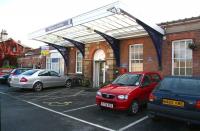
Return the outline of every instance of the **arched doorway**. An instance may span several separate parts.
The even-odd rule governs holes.
[[[99,87],[99,85],[103,84],[105,81],[105,54],[103,50],[100,49],[95,52],[93,60],[94,60],[93,67],[93,87]]]

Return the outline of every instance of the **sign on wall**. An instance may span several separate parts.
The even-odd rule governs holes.
[[[49,55],[49,46],[42,46],[41,49],[41,55],[45,56]]]

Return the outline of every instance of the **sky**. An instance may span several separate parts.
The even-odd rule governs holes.
[[[29,46],[33,48],[36,48],[44,44],[43,43],[28,39],[28,34],[35,31],[67,19],[81,14],[102,6],[103,6],[114,2],[118,0],[0,0],[0,31],[3,29],[7,30],[9,36],[15,40],[19,40],[25,45]],[[120,0],[125,4],[132,8],[132,9],[137,16],[143,17],[155,23],[159,23],[174,20],[193,17],[200,15],[200,7],[199,9],[200,1],[198,0]]]

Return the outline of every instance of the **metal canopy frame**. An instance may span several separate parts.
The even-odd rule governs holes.
[[[62,46],[51,43],[38,40],[39,41],[44,43],[55,48],[62,56],[65,62],[66,67],[68,64],[69,55],[69,51],[68,51],[67,47]]]
[[[157,54],[159,67],[161,68],[162,64],[161,60],[162,44],[162,37],[164,34],[164,30],[158,26],[154,24],[150,24],[146,22],[132,14],[130,10],[120,2],[116,2],[111,4],[80,15],[64,21],[59,23],[37,31],[30,34],[30,38],[35,40],[39,40],[45,42],[54,43],[55,45],[66,46],[76,46],[81,52],[84,56],[83,44],[86,44],[99,41],[104,41],[104,39],[110,44],[114,52],[116,58],[116,62],[119,67],[120,62],[120,58],[119,54],[120,52],[119,39],[149,35],[151,38],[155,47]],[[114,40],[116,42],[110,42]]]

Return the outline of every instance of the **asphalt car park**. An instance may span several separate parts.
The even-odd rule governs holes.
[[[34,92],[31,90],[26,90],[16,89],[10,88],[5,85],[0,85],[0,93],[2,105],[1,108],[3,109],[5,108],[2,106],[9,105],[9,98],[10,99],[17,101],[10,103],[13,107],[10,110],[13,112],[10,114],[5,114],[4,115],[2,111],[2,116],[9,115],[13,114],[13,120],[10,120],[10,125],[5,124],[4,116],[1,120],[2,122],[2,127],[8,126],[7,130],[9,129],[10,131],[19,129],[16,126],[15,129],[11,129],[12,125],[16,120],[14,119],[19,119],[20,115],[17,118],[14,114],[15,104],[20,102],[17,112],[25,110],[29,106],[32,112],[31,116],[35,119],[37,119],[33,121],[41,121],[40,123],[47,121],[50,128],[48,130],[83,130],[125,130],[154,131],[200,131],[200,126],[195,126],[192,128],[188,127],[186,123],[176,121],[167,119],[162,119],[155,122],[148,118],[146,107],[140,112],[136,115],[129,115],[124,111],[101,110],[96,106],[95,102],[96,90],[81,87],[67,88],[59,87],[61,88],[52,88],[46,89],[41,92]],[[33,124],[32,130],[38,130],[38,126]],[[26,104],[23,106],[19,106],[23,104]],[[25,117],[24,114],[20,116]],[[60,118],[60,120],[53,120]],[[30,121],[34,119],[29,119],[30,123]]]

